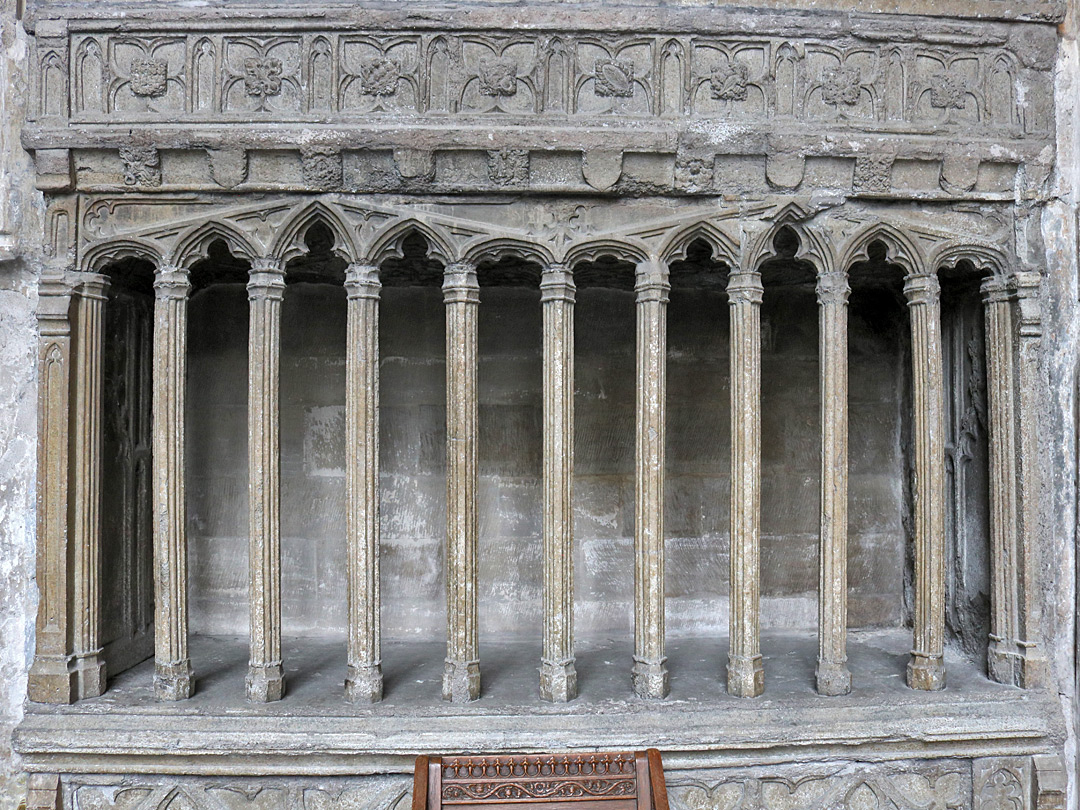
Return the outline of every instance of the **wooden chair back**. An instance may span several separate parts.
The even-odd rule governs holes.
[[[436,757],[420,756],[416,761],[414,777],[413,810],[464,810],[469,806],[481,810],[669,810],[660,752],[656,748],[638,752]]]

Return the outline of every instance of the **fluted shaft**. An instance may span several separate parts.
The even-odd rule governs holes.
[[[90,276],[81,286],[77,301],[75,328],[74,445],[73,505],[74,603],[74,665],[77,695],[81,698],[100,696],[104,691],[106,682],[105,663],[100,643],[100,628],[101,508],[104,317],[108,279],[102,276]]]
[[[727,287],[730,315],[731,434],[730,575],[730,596],[728,690],[730,694],[741,697],[754,697],[763,693],[764,681],[759,633],[760,589],[760,450],[760,350],[761,338],[760,309],[763,293],[760,273],[753,271],[732,272]]]
[[[940,287],[936,275],[911,275],[907,279],[903,290],[908,301],[911,326],[915,462],[914,475],[915,590],[913,647],[907,670],[908,685],[913,689],[937,690],[945,687],[944,648],[945,588],[944,509],[945,498],[943,380],[940,320]]]
[[[68,485],[71,352],[71,290],[59,279],[43,278],[39,289],[38,312],[39,347],[38,352],[37,554],[36,571],[40,599],[36,618],[35,654],[28,678],[28,698],[34,702],[67,704],[78,698],[75,679],[70,669],[70,631],[73,619],[69,610],[68,521]]]
[[[1039,514],[1039,406],[1041,387],[1039,356],[1042,332],[1038,273],[1020,272],[1008,279],[988,278],[982,287],[985,308],[990,449],[991,616],[988,671],[993,680],[1025,688],[1045,685],[1049,676],[1047,659],[1039,641],[1039,605],[1036,590]]]
[[[160,268],[155,279],[155,320],[153,342],[153,439],[155,598],[155,693],[160,700],[180,700],[192,696],[193,684],[188,645],[186,504],[185,497],[185,420],[188,298],[190,286],[186,269],[165,266]]]
[[[253,263],[248,285],[249,309],[248,382],[249,526],[249,549],[250,655],[246,686],[248,700],[259,702],[280,700],[285,691],[281,644],[280,463],[279,421],[280,333],[281,308],[285,288],[284,271],[279,261],[264,258]]]
[[[544,612],[543,648],[540,672],[540,694],[543,699],[555,702],[565,702],[577,697],[577,678],[574,657],[573,473],[574,469],[574,317],[575,286],[572,276],[563,265],[553,265],[544,271],[541,283],[543,318],[543,603]]]
[[[383,683],[381,664],[380,618],[379,406],[379,298],[381,285],[377,266],[351,265],[347,271],[345,284],[348,300],[346,361],[346,515],[348,587],[348,672],[345,684],[346,696],[355,703],[376,702],[382,699]]]
[[[666,313],[670,287],[666,269],[654,261],[638,265],[636,287],[637,312],[636,343],[637,359],[635,469],[635,645],[632,679],[635,694],[645,698],[663,698],[669,694],[670,688],[665,646],[664,486],[665,482],[666,374],[667,331]]]
[[[443,289],[446,314],[447,473],[446,570],[447,620],[447,646],[442,693],[445,700],[464,703],[480,696],[480,673],[478,653],[477,558],[478,523],[477,514],[478,463],[477,454],[478,413],[477,364],[477,315],[479,300],[479,286],[474,266],[466,263],[451,263],[445,269]]]
[[[818,693],[825,695],[842,695],[851,692],[851,676],[847,666],[847,538],[848,458],[848,403],[847,304],[850,291],[846,274],[840,270],[822,273],[818,280],[821,441],[821,510],[819,548],[819,649],[816,677]]]

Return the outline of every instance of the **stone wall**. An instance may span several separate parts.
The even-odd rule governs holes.
[[[33,651],[35,527],[36,399],[36,323],[34,315],[40,246],[41,198],[34,188],[32,160],[18,145],[27,91],[28,38],[14,17],[14,3],[0,4],[0,809],[14,810],[24,795],[25,783],[9,745],[12,730],[22,716],[26,689],[26,674]]]

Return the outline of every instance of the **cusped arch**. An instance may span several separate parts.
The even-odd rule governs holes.
[[[233,256],[251,261],[258,257],[259,253],[246,236],[232,226],[218,221],[210,221],[199,225],[191,229],[180,238],[172,252],[171,264],[187,269],[200,260],[208,258],[211,244],[219,240],[224,242]]]
[[[447,265],[456,260],[449,238],[437,228],[413,218],[407,218],[393,222],[376,235],[368,252],[368,259],[373,263],[378,265],[390,258],[404,258],[403,242],[410,234],[417,233],[425,239],[428,247],[427,255]]]
[[[613,238],[604,238],[581,243],[572,246],[566,252],[565,263],[572,267],[580,262],[595,261],[604,256],[608,256],[637,265],[647,261],[650,257],[648,249],[643,245],[631,239]]]
[[[278,237],[271,249],[270,255],[280,261],[287,262],[307,253],[308,249],[303,237],[311,226],[321,223],[331,230],[334,237],[333,253],[346,262],[353,263],[359,261],[359,255],[343,214],[333,206],[321,200],[316,200],[292,214],[281,229]]]
[[[781,220],[757,236],[749,248],[748,254],[750,258],[748,266],[759,270],[764,262],[780,257],[775,248],[776,237],[785,230],[789,230],[795,234],[798,246],[792,259],[811,263],[819,274],[832,270],[835,266],[835,251],[829,240],[815,229],[790,220]]]
[[[660,251],[661,260],[668,265],[674,262],[686,260],[689,246],[696,241],[701,240],[707,243],[713,250],[713,259],[727,264],[730,269],[738,266],[739,243],[709,220],[701,220],[678,230],[665,240]]]
[[[516,258],[537,263],[543,268],[550,266],[555,263],[554,254],[543,245],[536,243],[509,237],[500,237],[492,239],[485,239],[465,248],[463,256],[465,261],[475,265],[488,261],[498,261],[508,258]]]
[[[100,273],[109,265],[127,259],[141,259],[149,262],[154,265],[155,269],[160,268],[164,262],[163,256],[154,245],[135,238],[124,238],[105,241],[92,246],[84,252],[80,269],[86,272]]]
[[[848,273],[853,264],[869,260],[869,246],[877,241],[883,243],[886,248],[888,261],[902,267],[908,276],[926,274],[928,265],[925,257],[912,238],[898,228],[886,223],[875,223],[863,229],[849,240],[843,252],[839,268]]]
[[[943,267],[954,267],[961,262],[966,261],[983,273],[997,277],[1007,276],[1010,263],[1008,255],[999,246],[969,242],[949,242],[937,248],[930,257],[928,266],[936,271]]]

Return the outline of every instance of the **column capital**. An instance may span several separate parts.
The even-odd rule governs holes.
[[[155,274],[154,283],[155,297],[160,300],[177,299],[185,299],[189,295],[191,287],[188,271],[184,268],[173,265],[160,265]]]
[[[61,277],[43,277],[38,288],[37,316],[40,336],[62,336],[70,334],[69,312],[72,292],[70,285]]]
[[[763,285],[760,272],[756,270],[740,270],[730,272],[726,289],[730,304],[745,303],[760,305],[763,298]]]
[[[1010,298],[1010,291],[1007,279],[995,276],[990,276],[982,281],[980,285],[980,290],[984,304],[1002,303],[1007,302]]]
[[[655,259],[648,259],[637,263],[635,277],[635,290],[637,302],[641,303],[653,301],[667,303],[669,299],[670,283],[667,267]]]
[[[542,303],[553,301],[562,301],[573,303],[575,299],[576,287],[573,276],[567,265],[560,263],[554,263],[544,268],[542,273],[540,286]]]
[[[347,267],[344,285],[349,299],[378,299],[381,285],[379,274],[379,267],[375,265],[359,263],[353,263]]]
[[[1040,273],[1031,271],[1021,271],[1012,275],[1010,285],[1014,289],[1018,304],[1019,328],[1020,336],[1028,338],[1037,338],[1042,336],[1042,309],[1039,296],[1041,287],[1042,277]]]
[[[839,270],[832,270],[821,273],[817,278],[816,293],[819,304],[846,304],[851,290],[846,272]]]
[[[87,273],[80,276],[78,287],[78,294],[80,298],[89,299],[105,300],[112,280],[106,275],[95,273]]]
[[[284,263],[279,259],[272,257],[263,257],[252,260],[247,287],[249,301],[262,300],[282,300],[285,288],[285,272]]]
[[[476,265],[470,262],[461,261],[447,264],[444,270],[444,281],[442,287],[445,303],[479,303],[479,284],[476,272]]]
[[[929,305],[937,305],[940,300],[940,283],[936,274],[930,273],[929,274],[909,275],[905,280],[903,291],[910,306]]]

